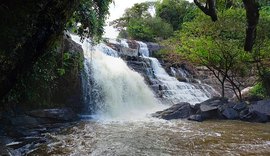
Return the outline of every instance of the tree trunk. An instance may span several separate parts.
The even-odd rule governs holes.
[[[221,95],[223,99],[225,96],[225,85],[223,81],[222,86],[222,95]]]
[[[246,16],[247,22],[246,35],[244,49],[246,51],[251,51],[256,38],[256,27],[258,23],[259,19],[259,4],[255,1],[257,0],[243,0],[244,5],[246,10]]]

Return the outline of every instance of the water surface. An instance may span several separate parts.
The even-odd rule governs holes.
[[[43,146],[30,155],[118,155],[132,155],[136,156],[141,155],[147,155],[152,156],[165,155],[270,155],[270,124],[251,123],[238,121],[206,121],[201,123],[182,120],[167,121],[154,119],[149,119],[145,121],[127,121],[123,122],[117,121],[104,122],[94,121],[82,121],[78,123],[73,127],[64,131],[60,134],[46,134],[53,142]]]

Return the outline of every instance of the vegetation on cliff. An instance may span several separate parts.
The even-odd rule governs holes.
[[[62,37],[65,28],[69,29],[72,25],[82,37],[87,37],[92,36],[99,40],[102,34],[104,22],[108,13],[108,7],[112,0],[66,0],[62,1],[52,0],[53,1],[45,0],[37,2],[32,0],[27,2],[21,1],[6,1],[0,4],[1,19],[0,46],[0,98],[1,102],[5,103],[4,98],[9,100],[21,95],[22,90],[15,91],[18,86],[23,86],[24,89],[28,88],[24,94],[29,94],[28,97],[37,98],[40,96],[33,96],[30,94],[38,94],[42,93],[44,97],[49,96],[54,86],[54,80],[64,75],[67,70],[72,70],[73,66],[64,67],[69,69],[65,69],[61,63],[65,63],[64,59],[59,59],[60,54],[56,52],[55,48],[59,48],[61,44],[57,44]],[[66,52],[63,53],[65,54],[60,57],[70,55]],[[76,61],[82,61],[82,58]],[[34,90],[30,89],[35,86]],[[43,86],[46,82],[47,86]],[[12,95],[13,96],[7,96],[7,94]],[[76,64],[81,64],[77,62]]]

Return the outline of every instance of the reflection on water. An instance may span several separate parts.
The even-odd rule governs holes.
[[[162,155],[270,155],[270,124],[249,123],[238,121],[208,121],[200,123],[183,120],[166,121],[162,120],[150,119],[147,121],[120,122],[111,122],[83,121],[80,122],[75,126],[62,132],[61,134],[46,134],[48,138],[53,139],[52,144],[44,145],[30,155],[115,155],[132,155],[136,156],[141,155],[148,155],[153,156]]]

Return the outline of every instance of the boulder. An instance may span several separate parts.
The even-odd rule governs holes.
[[[249,107],[249,111],[252,112],[256,111],[257,112],[261,112],[259,113],[264,114],[270,117],[270,100],[263,100],[256,102]]]
[[[161,47],[158,43],[148,42],[146,43],[149,50],[150,57],[151,56],[155,55],[153,54],[155,53],[159,51],[159,50],[163,48],[164,47]]]
[[[3,156],[12,156],[12,154],[6,146],[1,143],[0,144],[0,155]]]
[[[63,108],[61,109],[46,109],[34,110],[27,113],[29,115],[33,117],[44,118],[46,118],[57,121],[73,121],[77,119],[77,115],[69,108]]]
[[[223,105],[225,104],[223,103],[228,103],[228,100],[220,97],[214,97],[210,99],[205,101],[200,104],[200,112],[206,112],[216,110]]]
[[[244,110],[246,111],[240,113],[240,119],[244,121],[255,122],[259,122],[264,123],[269,121],[269,120],[268,116],[264,114],[257,111],[248,112],[250,111],[246,110]]]
[[[244,102],[239,102],[241,103],[237,103],[233,108],[234,109],[237,111],[241,111],[247,108],[247,104]]]
[[[181,102],[183,103],[176,104],[169,108],[162,111],[157,112],[152,115],[154,117],[165,119],[167,120],[176,119],[188,118],[192,113],[192,111],[191,107],[189,103]]]
[[[235,109],[231,108],[225,108],[225,109],[222,113],[223,116],[227,119],[238,119],[239,118],[239,114],[238,113]]]
[[[192,115],[188,117],[188,120],[196,121],[201,122],[204,120],[203,116],[199,114],[195,114],[197,115]]]
[[[32,126],[40,124],[39,123],[39,122],[36,118],[26,115],[22,115],[18,116],[12,117],[8,120],[10,120],[11,125],[16,126],[26,126],[24,125],[30,126],[28,125]]]

